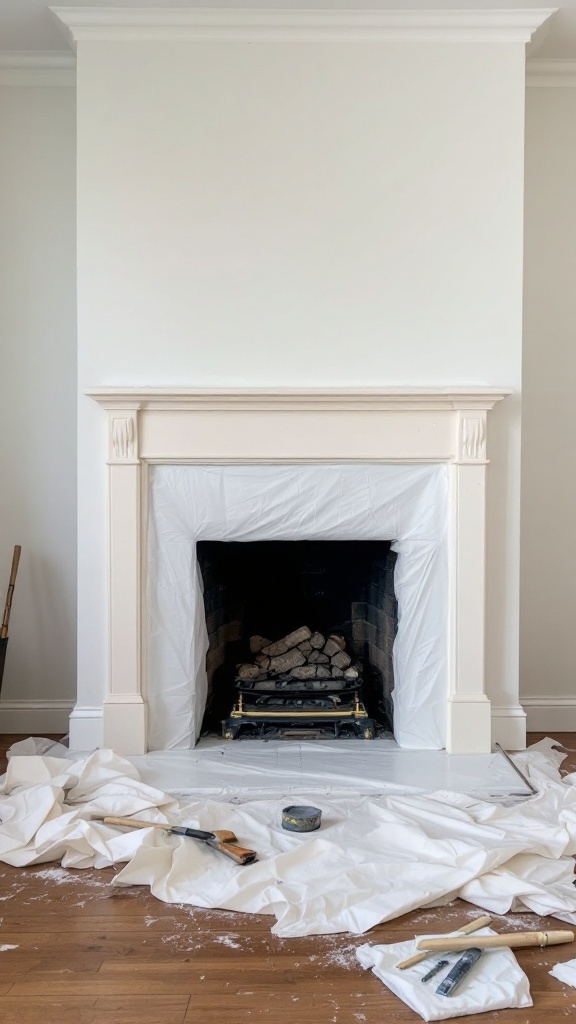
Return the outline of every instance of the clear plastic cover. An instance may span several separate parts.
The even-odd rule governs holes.
[[[447,644],[448,632],[448,471],[447,465],[333,464],[329,465],[160,465],[151,467],[147,583],[147,689],[150,749],[192,748],[199,738],[207,694],[205,660],[208,644],[201,575],[196,558],[196,541],[329,540],[391,540],[396,553],[395,590],[398,603],[398,630],[394,647],[394,735],[401,748],[440,749],[445,746],[448,688]]]

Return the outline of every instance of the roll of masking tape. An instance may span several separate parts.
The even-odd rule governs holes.
[[[321,810],[312,806],[290,806],[283,809],[282,814],[282,827],[287,830],[295,832],[308,832],[316,830],[320,827],[321,821]]]

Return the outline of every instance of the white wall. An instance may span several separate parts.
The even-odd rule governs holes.
[[[76,539],[75,423],[76,413],[75,232],[75,89],[1,86],[0,91],[0,598],[3,607],[14,544],[21,543],[23,550],[15,592],[0,710],[0,730],[39,733],[67,728],[67,708],[75,697]]]
[[[527,93],[525,322],[524,361],[522,547],[521,688],[533,727],[541,729],[576,729],[576,460],[574,454],[574,408],[576,388],[576,88],[528,88]]]
[[[81,383],[175,383],[175,377],[200,384],[299,384],[421,380],[438,383],[504,376],[506,384],[519,381],[523,119],[522,47],[497,45],[371,44],[80,43],[79,56],[79,308]]]
[[[194,43],[80,42],[78,52],[79,385],[357,385],[483,383],[521,388],[521,333],[524,54],[522,45],[456,44]],[[490,694],[499,708],[518,705],[519,407],[517,396],[493,414],[491,427],[488,676]],[[105,671],[105,425],[103,413],[87,399],[80,398],[79,554],[79,702],[91,709],[101,700]]]
[[[0,728],[26,732],[66,729],[65,707],[75,696],[75,480],[74,165],[75,161],[74,90],[62,88],[0,88],[0,599],[4,599],[14,542],[24,546],[14,605],[0,719]],[[575,330],[576,142],[576,89],[532,88],[527,93],[526,211],[526,267],[523,436],[521,693],[534,728],[576,728],[573,694],[576,636],[573,623],[576,600],[576,493],[571,448],[572,392],[576,379]],[[292,283],[301,263],[297,244],[285,293],[278,287],[283,316],[263,326],[256,360],[250,345],[253,316],[240,318],[242,346],[235,346],[237,307],[243,292],[235,292],[226,344],[208,352],[214,340],[192,332],[184,294],[193,274],[184,256],[191,245],[189,217],[181,224],[169,213],[188,208],[198,172],[190,163],[196,145],[172,124],[179,155],[167,189],[158,187],[163,169],[159,137],[146,141],[146,125],[138,124],[117,160],[139,162],[138,178],[152,156],[156,173],[138,183],[138,192],[155,211],[152,231],[119,266],[91,269],[115,280],[103,282],[115,295],[136,261],[141,297],[155,307],[160,301],[155,273],[176,277],[183,313],[181,330],[168,302],[157,315],[169,324],[170,346],[155,315],[150,327],[136,310],[144,346],[124,315],[129,342],[127,350],[116,332],[112,353],[106,323],[82,351],[84,386],[105,383],[389,383],[392,379],[418,381],[421,366],[429,380],[516,382],[516,342],[503,355],[511,364],[498,365],[495,345],[490,366],[481,365],[482,344],[477,345],[478,366],[471,365],[460,349],[457,319],[469,330],[458,295],[444,361],[432,366],[425,339],[415,337],[404,353],[395,352],[373,292],[370,306],[376,326],[370,350],[355,358],[363,336],[346,346],[338,323],[343,310],[330,320],[333,333],[321,346],[302,345],[304,356],[293,362],[284,316],[294,317]],[[90,705],[100,702],[105,660],[102,643],[105,587],[99,568],[104,542],[104,417],[87,399],[81,399],[83,421],[89,424],[81,443],[92,459],[81,467],[82,544],[81,701]],[[517,461],[512,453],[508,498],[502,502],[508,458],[502,447],[490,471],[501,493],[491,513],[493,562],[515,562],[507,534],[517,526]],[[96,190],[90,208],[103,204],[106,190],[119,210],[122,246],[129,246],[132,228],[139,229],[139,205],[117,164],[104,190],[89,175],[85,185]],[[381,205],[379,220],[387,218],[401,190],[423,188],[421,159],[416,159],[406,182],[384,166]],[[513,701],[515,680],[514,593],[505,598],[512,630],[506,653],[509,693]],[[223,309],[214,309],[219,323],[226,314],[232,271],[244,264],[221,242],[226,272]],[[403,267],[410,268],[410,253],[381,281],[385,313]],[[265,251],[253,274],[252,303],[260,300],[259,279],[272,276]],[[406,247],[418,246],[422,215],[411,225],[404,209]],[[308,308],[306,321],[294,325],[295,347],[299,346],[299,329],[312,322],[323,331],[325,316]],[[513,417],[516,449],[516,417],[509,400],[493,413],[507,430]],[[104,152],[94,152],[86,138],[85,159],[96,160],[98,176],[109,174]],[[252,230],[253,213],[243,234],[253,260],[261,237]],[[278,217],[291,182],[288,172],[277,181]],[[505,695],[500,639],[492,675]],[[430,302],[422,309],[413,279],[412,317],[428,318]],[[491,638],[504,637],[498,626],[502,604],[493,602]],[[118,54],[112,93],[121,90],[123,62]],[[115,223],[100,231],[94,214],[96,233],[103,246]],[[31,411],[39,406],[46,414],[39,432]],[[206,273],[217,284],[217,251]],[[491,591],[501,592],[502,580],[492,569]],[[485,233],[501,244],[493,217]],[[451,182],[457,214],[460,182]],[[493,311],[474,307],[475,321]],[[300,214],[300,232],[314,229]],[[178,195],[171,200],[173,175],[178,180]],[[114,321],[97,303],[96,316]],[[130,158],[135,133],[141,147]],[[392,209],[392,223],[397,224],[402,211]],[[503,533],[499,516],[503,507],[507,526]],[[113,128],[100,124],[98,139]],[[446,277],[461,286],[461,275]],[[391,162],[397,136],[390,140]],[[105,348],[99,365],[99,341]]]

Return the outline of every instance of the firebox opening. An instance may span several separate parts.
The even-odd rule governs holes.
[[[377,728],[391,731],[393,720],[392,691],[394,687],[392,651],[398,623],[398,610],[394,587],[395,554],[389,541],[270,541],[244,542],[198,541],[196,548],[203,584],[209,647],[206,659],[208,693],[202,733],[222,733],[222,723],[230,713],[236,697],[235,682],[237,665],[255,660],[250,648],[250,637],[256,635],[275,641],[302,626],[326,635],[338,634],[345,638],[347,652],[360,667],[363,681],[362,696],[367,711]]]

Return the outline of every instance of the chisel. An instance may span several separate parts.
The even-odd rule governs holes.
[[[233,832],[225,830],[217,830],[209,832],[185,826],[171,826],[167,824],[127,818],[106,817],[102,820],[107,824],[117,825],[129,828],[160,828],[172,834],[189,837],[203,842],[222,853],[241,865],[249,864],[257,860],[257,852],[237,846],[237,837]]]

